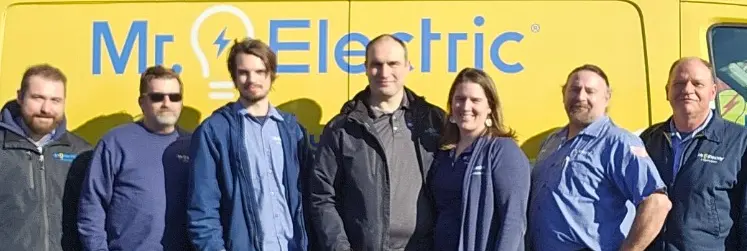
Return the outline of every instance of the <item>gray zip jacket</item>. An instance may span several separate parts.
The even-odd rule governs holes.
[[[50,141],[40,149],[30,141],[21,127],[20,108],[14,99],[4,105],[0,119],[0,177],[2,181],[0,185],[0,250],[24,251],[79,250],[79,242],[75,226],[76,206],[81,184],[78,180],[86,167],[82,153],[92,147],[80,137],[66,131],[66,122],[60,123]]]

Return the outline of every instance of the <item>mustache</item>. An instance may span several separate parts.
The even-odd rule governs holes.
[[[587,108],[587,109],[592,107],[586,104],[580,103],[576,103],[569,106],[571,107],[569,108],[574,109]]]
[[[37,118],[45,118],[56,119],[57,117],[51,114],[36,114],[32,115],[32,117]]]

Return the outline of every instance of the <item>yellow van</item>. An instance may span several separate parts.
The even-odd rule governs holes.
[[[610,113],[615,122],[631,131],[640,131],[653,123],[666,119],[671,112],[663,91],[670,63],[681,56],[691,55],[707,58],[716,65],[716,75],[722,80],[718,100],[713,105],[721,116],[744,125],[746,108],[743,97],[747,88],[747,0],[706,0],[532,1],[510,0],[477,1],[271,1],[219,2],[178,1],[103,1],[3,0],[0,52],[0,98],[13,99],[23,72],[28,65],[46,62],[61,68],[69,78],[66,110],[70,129],[93,143],[111,127],[138,118],[140,111],[137,103],[139,74],[149,65],[162,64],[180,71],[185,83],[185,110],[180,124],[191,130],[221,104],[238,99],[226,69],[226,50],[235,38],[256,37],[268,43],[279,55],[279,77],[271,93],[271,102],[279,108],[296,113],[317,140],[324,124],[339,111],[341,104],[366,85],[363,64],[363,47],[371,38],[382,33],[393,33],[408,43],[409,55],[413,68],[406,84],[435,104],[445,107],[449,84],[460,69],[469,66],[485,69],[496,80],[508,124],[518,131],[522,147],[530,157],[535,157],[539,143],[550,131],[566,123],[560,88],[569,70],[584,63],[597,64],[607,71],[613,91]]]

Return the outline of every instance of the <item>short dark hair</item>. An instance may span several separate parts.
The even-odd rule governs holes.
[[[409,60],[408,59],[408,52],[406,44],[404,41],[391,34],[383,34],[378,36],[373,39],[366,45],[365,50],[365,61],[367,65],[368,59],[368,55],[370,51],[374,45],[382,40],[391,39],[398,43],[400,45],[401,45],[404,50],[405,57],[405,61]]]
[[[258,39],[249,38],[245,38],[241,41],[235,40],[230,50],[227,61],[228,69],[231,77],[235,82],[235,72],[237,68],[236,58],[239,53],[253,55],[261,59],[270,75],[272,82],[277,78],[277,57],[274,51],[265,43]]]
[[[562,87],[563,91],[565,91],[567,85],[571,78],[577,73],[583,71],[589,71],[594,73],[601,77],[605,82],[608,88],[610,86],[608,78],[605,72],[599,66],[592,64],[585,64],[580,66],[573,69],[567,76],[566,81]]]
[[[41,64],[33,65],[27,68],[24,73],[21,82],[21,86],[19,91],[22,97],[24,96],[29,87],[29,79],[34,76],[39,76],[46,79],[56,81],[62,82],[66,94],[66,85],[67,79],[61,70],[49,64]]]
[[[161,65],[156,65],[148,68],[141,74],[139,90],[141,95],[146,93],[148,89],[148,85],[151,80],[156,79],[175,79],[178,81],[180,88],[180,93],[183,92],[183,84],[178,73],[176,73],[173,69],[167,68]]]

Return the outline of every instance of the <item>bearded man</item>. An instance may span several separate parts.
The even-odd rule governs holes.
[[[63,200],[74,189],[70,189],[69,174],[78,155],[89,150],[91,146],[81,138],[67,131],[64,114],[66,95],[66,77],[59,69],[47,64],[41,64],[28,67],[23,75],[16,99],[8,102],[4,105],[0,119],[0,177],[3,181],[0,190],[0,242],[3,250],[75,250],[78,243],[74,228],[74,221],[67,221],[70,217],[74,218],[74,213],[63,209],[66,204]]]
[[[190,249],[186,223],[186,195],[188,174],[188,146],[190,133],[184,131],[176,125],[183,107],[183,84],[177,73],[161,66],[154,66],[147,69],[141,76],[138,102],[144,115],[142,120],[116,127],[102,137],[95,148],[90,166],[84,180],[80,199],[78,219],[78,230],[85,250],[186,250]]]
[[[642,140],[635,135],[615,125],[606,112],[611,96],[607,75],[598,66],[587,64],[576,68],[569,74],[563,89],[563,102],[569,121],[567,125],[549,136],[542,144],[538,159],[532,173],[532,186],[528,214],[528,231],[530,250],[537,251],[551,250],[558,251],[599,250],[644,250],[658,234],[672,203],[667,199],[665,187],[654,164],[644,148]],[[636,207],[628,211],[628,206]],[[633,219],[632,223],[624,219]]]

